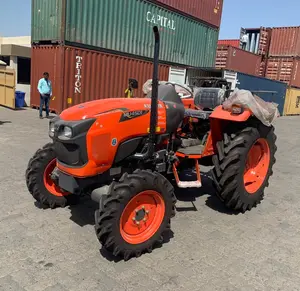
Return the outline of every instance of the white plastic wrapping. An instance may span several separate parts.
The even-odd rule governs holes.
[[[173,84],[175,85],[175,89],[178,94],[182,97],[186,97],[184,98],[190,97],[194,97],[190,95],[189,91],[191,91],[191,89],[185,85],[177,86],[179,85]],[[151,97],[152,87],[152,79],[150,79],[146,81],[143,86],[143,92],[146,96],[150,98]],[[163,84],[170,83],[172,82],[163,81],[159,81],[159,84]],[[184,89],[186,86],[187,90]]]
[[[263,100],[259,97],[253,94],[247,90],[243,90],[235,89],[231,94],[229,98],[225,101],[224,101],[223,105],[225,109],[230,110],[233,104],[240,105],[244,107],[249,109],[263,124],[267,126],[271,126],[275,119],[280,116],[278,109],[278,104],[271,102],[267,102]]]

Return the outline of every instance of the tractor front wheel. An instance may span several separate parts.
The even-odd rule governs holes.
[[[110,187],[107,195],[102,196],[100,200],[100,209],[95,212],[95,229],[98,239],[103,246],[115,256],[120,256],[127,260],[134,256],[138,257],[145,252],[151,252],[156,243],[163,243],[163,233],[170,228],[170,220],[175,214],[175,206],[176,200],[173,187],[167,179],[158,173],[149,171],[137,170],[132,174],[124,174],[122,178],[117,182],[113,182]]]
[[[253,125],[249,124],[247,127],[239,128],[234,125],[228,131],[224,133],[224,140],[217,143],[217,147],[218,153],[213,156],[214,169],[212,171],[213,180],[218,196],[227,207],[234,210],[243,212],[250,210],[262,201],[264,196],[264,190],[269,184],[269,178],[273,173],[272,168],[275,162],[275,153],[277,149],[275,144],[276,140],[273,126],[267,127],[260,123]]]
[[[59,207],[64,207],[72,203],[76,202],[77,196],[73,195],[70,193],[64,191],[56,185],[56,181],[52,179],[52,173],[56,166],[56,157],[53,143],[47,143],[43,148],[38,150],[35,154],[30,160],[25,174],[27,187],[32,196],[39,202],[52,208]]]

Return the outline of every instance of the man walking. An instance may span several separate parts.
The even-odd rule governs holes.
[[[52,95],[52,84],[50,80],[49,79],[49,74],[50,73],[46,72],[43,74],[43,78],[40,79],[38,83],[38,87],[37,88],[40,94],[40,102],[39,115],[40,119],[42,119],[42,115],[43,107],[45,104],[46,116],[48,119],[49,117],[49,104],[50,98]]]

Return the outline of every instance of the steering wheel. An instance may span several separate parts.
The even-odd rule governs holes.
[[[193,93],[188,89],[182,85],[174,82],[175,83],[169,82],[165,83],[168,84],[169,84],[174,86],[174,89],[176,85],[177,87],[178,86],[182,88],[189,93],[189,94],[181,96],[180,97],[181,99],[185,99],[188,98],[193,97]],[[178,93],[177,93],[178,95],[180,94]]]

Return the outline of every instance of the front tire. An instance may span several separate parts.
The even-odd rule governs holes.
[[[231,128],[224,133],[224,140],[217,142],[217,154],[213,156],[214,169],[212,171],[212,175],[217,195],[227,208],[245,213],[243,212],[250,210],[262,201],[264,197],[264,190],[269,184],[269,177],[273,174],[272,167],[276,161],[275,154],[277,148],[275,144],[276,140],[276,136],[274,132],[274,126],[267,127],[260,123],[255,123],[242,127],[235,125],[230,125]]]
[[[60,207],[64,207],[77,201],[77,197],[70,193],[64,191],[57,186],[50,176],[56,165],[56,156],[53,143],[47,143],[43,148],[38,150],[30,160],[27,167],[26,174],[25,173],[27,187],[29,191],[36,200],[42,204],[50,207],[51,208]]]
[[[95,213],[95,229],[97,237],[101,244],[110,252],[115,256],[123,257],[126,260],[133,256],[138,257],[145,252],[151,252],[155,245],[163,243],[163,233],[170,228],[170,220],[175,214],[175,206],[176,200],[173,187],[167,179],[158,173],[149,171],[137,170],[132,174],[124,174],[119,182],[113,182],[110,187],[107,195],[100,199],[100,208]]]

